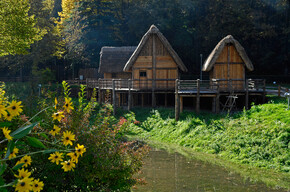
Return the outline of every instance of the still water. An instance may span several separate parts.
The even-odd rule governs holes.
[[[237,174],[227,171],[225,168],[210,164],[199,160],[189,159],[177,153],[170,154],[163,150],[153,149],[146,160],[141,172],[140,176],[146,180],[147,184],[143,186],[137,186],[137,188],[132,190],[135,192],[261,192],[275,192],[286,191],[284,190],[274,190],[261,183],[253,183],[248,180],[246,180]]]

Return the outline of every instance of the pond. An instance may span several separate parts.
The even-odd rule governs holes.
[[[248,180],[243,178],[237,174],[229,171],[222,167],[198,160],[194,159],[190,159],[178,153],[173,153],[171,154],[163,150],[153,149],[152,150],[147,158],[139,176],[146,179],[147,184],[133,189],[134,192],[232,192],[274,192],[286,191],[281,189],[272,189],[261,183],[253,183]]]

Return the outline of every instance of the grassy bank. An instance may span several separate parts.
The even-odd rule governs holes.
[[[238,164],[258,168],[262,170],[280,173],[286,177],[290,177],[289,171],[290,171],[290,113],[287,109],[286,99],[269,98],[270,102],[266,104],[257,106],[253,106],[250,110],[230,115],[225,114],[219,115],[204,113],[197,115],[192,112],[186,112],[182,114],[182,119],[176,122],[173,117],[173,111],[168,109],[154,110],[149,116],[145,117],[145,115],[149,109],[140,109],[136,110],[136,119],[141,122],[137,125],[132,123],[128,131],[131,135],[144,138],[147,140],[153,140],[185,147],[194,151],[203,152],[214,155],[216,157]],[[278,185],[289,188],[289,179],[275,185]]]

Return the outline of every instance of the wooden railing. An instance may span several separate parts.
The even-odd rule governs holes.
[[[172,89],[173,90],[175,86],[175,79],[159,79],[154,81],[155,83],[155,87],[153,84],[153,80],[150,79],[146,80],[139,80],[121,79],[88,79],[87,82],[87,86],[90,88],[110,89],[114,88],[113,87],[113,82],[114,80],[115,89],[119,90],[122,89],[129,89],[144,90],[152,90],[153,88],[156,90],[168,90]]]
[[[211,80],[177,80],[178,85],[178,90],[187,91],[196,91],[198,88],[200,92],[201,91],[244,91],[248,89],[248,91],[265,91],[265,80],[261,79],[233,80],[213,79]],[[175,79],[163,79],[155,80],[155,87],[153,84],[153,79],[143,80],[119,79],[87,79],[86,83],[89,88],[112,89],[113,87],[113,80],[114,82],[116,90],[126,89],[145,90],[152,90],[153,88],[156,90],[174,90],[176,81]],[[282,87],[281,89],[281,93],[284,93]],[[79,83],[79,80],[73,82]]]

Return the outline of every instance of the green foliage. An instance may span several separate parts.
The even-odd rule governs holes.
[[[200,151],[208,153],[216,154],[220,157],[226,159],[239,163],[285,172],[289,172],[290,162],[289,148],[290,142],[290,111],[287,110],[287,105],[283,103],[270,103],[261,105],[254,106],[248,111],[245,110],[232,116],[216,115],[210,115],[200,114],[202,115],[187,114],[187,117],[177,122],[171,118],[162,117],[158,111],[153,111],[151,115],[139,125],[131,124],[129,132],[131,134],[143,137],[148,139],[161,141],[171,143],[175,143],[179,145],[192,148],[196,151]]]
[[[28,0],[0,0],[0,21],[1,19],[0,28],[0,56],[4,56],[10,54],[14,55],[17,54],[25,54],[30,47],[30,45],[36,41],[39,41],[46,32],[46,30],[41,30],[35,26],[36,22],[35,15],[29,16],[30,5]]]

